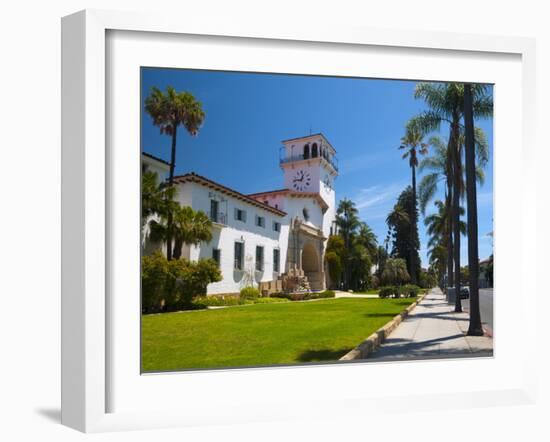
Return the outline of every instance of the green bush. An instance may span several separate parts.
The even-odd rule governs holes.
[[[288,293],[278,292],[268,295],[272,298],[283,298],[289,300],[290,300],[290,297]]]
[[[256,304],[267,304],[272,303],[289,302],[289,300],[285,298],[273,297],[261,297],[254,300],[255,305]]]
[[[401,292],[404,296],[409,297],[417,297],[420,292],[420,287],[412,284],[407,284],[401,287],[402,291]]]
[[[379,293],[379,297],[384,299],[389,297],[394,296],[394,297],[399,295],[399,291],[398,287],[394,286],[383,286],[385,287],[381,287]]]
[[[242,289],[241,288],[240,294],[241,298],[246,299],[255,299],[259,297],[260,293],[259,289],[251,286],[249,286]]]
[[[215,261],[209,259],[192,262],[182,259],[168,261],[160,252],[156,252],[152,255],[142,257],[142,305],[145,312],[164,310],[186,309],[192,306],[192,300],[197,296],[206,295],[207,284],[222,280],[221,273]]]
[[[335,298],[335,292],[331,290],[326,290],[322,292],[311,292],[289,293],[274,293],[270,295],[273,298],[282,298],[287,299],[291,301],[297,301],[317,299],[331,298]]]
[[[156,311],[160,309],[164,296],[165,287],[168,270],[168,262],[161,252],[157,252],[152,255],[142,257],[141,274],[142,300],[142,306],[143,310],[148,312],[152,311]]]
[[[214,295],[212,296],[200,296],[194,299],[193,304],[195,306],[200,306],[203,308],[214,306],[232,306],[245,304],[245,300],[238,295],[222,295],[218,296]]]
[[[335,296],[335,292],[331,290],[326,290],[322,292],[316,294],[318,298],[334,298]]]

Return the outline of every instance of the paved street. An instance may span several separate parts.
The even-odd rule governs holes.
[[[441,290],[433,289],[402,323],[394,331],[377,351],[368,356],[369,359],[378,360],[392,360],[461,357],[482,356],[493,356],[493,341],[491,337],[485,336],[478,337],[466,335],[469,321],[467,312],[454,313],[454,306],[448,304]]]
[[[493,288],[489,289],[480,289],[479,294],[480,310],[482,323],[485,329],[492,334],[494,329],[493,324],[493,311],[494,307],[493,300]],[[469,300],[462,300],[462,305],[465,310],[469,310]]]

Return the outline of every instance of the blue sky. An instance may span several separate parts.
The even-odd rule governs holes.
[[[283,175],[279,165],[279,150],[282,140],[322,132],[336,149],[340,172],[335,184],[337,201],[347,197],[356,203],[361,219],[370,225],[382,244],[387,232],[385,219],[400,193],[411,181],[411,172],[407,160],[402,160],[398,147],[407,121],[425,108],[424,102],[413,97],[416,82],[408,81],[223,72],[213,71],[143,68],[141,88],[143,101],[153,85],[163,90],[168,86],[191,92],[202,104],[207,117],[198,137],[191,137],[182,130],[178,132],[176,175],[193,171],[244,193],[251,193],[283,187]],[[486,169],[486,182],[478,191],[479,241],[479,258],[487,258],[492,252],[492,243],[488,233],[492,231],[493,154],[492,149],[493,139],[492,120],[475,121],[487,134],[491,149],[490,161]],[[142,111],[142,149],[169,161],[170,137],[161,134],[147,113]],[[425,229],[421,218],[419,223],[422,264],[427,266]],[[466,237],[462,242],[462,263],[467,264]],[[447,138],[449,128],[442,126],[441,136]]]

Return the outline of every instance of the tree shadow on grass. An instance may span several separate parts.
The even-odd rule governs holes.
[[[307,350],[301,353],[298,357],[298,361],[303,362],[335,361],[338,360],[347,353],[354,348],[350,347],[349,348],[331,349]]]
[[[388,320],[389,320],[396,316],[398,314],[382,313],[365,313],[365,315],[364,316],[368,318],[388,318]]]

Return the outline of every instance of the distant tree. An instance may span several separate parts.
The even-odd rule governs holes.
[[[407,270],[405,260],[401,258],[389,258],[386,263],[384,270],[382,274],[382,283],[386,285],[401,285],[410,281],[410,276]]]
[[[407,122],[405,135],[401,138],[401,144],[398,149],[406,150],[401,158],[409,160],[409,164],[411,171],[412,181],[411,179],[412,195],[414,209],[410,211],[410,222],[411,236],[414,236],[415,232],[418,228],[417,223],[417,198],[416,175],[416,170],[418,166],[418,156],[427,154],[428,150],[428,144],[423,142],[424,134],[414,119]],[[409,269],[412,283],[417,284],[417,276],[419,269],[419,263],[416,263],[417,255],[411,246],[409,261],[410,262]]]
[[[352,243],[352,238],[356,231],[360,225],[357,208],[351,200],[347,199],[343,199],[339,203],[336,214],[336,224],[338,228],[339,234],[343,238],[346,249],[350,250]],[[344,288],[349,289],[351,274],[351,267],[349,261],[349,253],[343,261],[344,271],[343,273],[344,277]]]
[[[412,188],[409,185],[400,195],[394,207],[386,219],[392,242],[391,256],[395,258],[400,258],[405,259],[409,276],[414,265],[414,271],[417,275],[420,270],[420,259],[419,252],[420,244],[418,231],[418,227],[414,225],[411,226],[411,220],[416,219],[412,214],[417,211],[413,196]],[[415,256],[412,260],[410,256]]]
[[[384,269],[385,264],[388,258],[388,254],[386,248],[382,246],[378,246],[377,251],[375,257],[376,271],[376,275],[379,281],[381,280],[381,276]]]
[[[355,237],[353,243],[352,247],[349,253],[350,275],[349,288],[356,291],[360,290],[364,290],[368,288],[371,282],[371,275],[372,261],[368,249],[360,242],[359,237]]]
[[[339,288],[341,283],[344,263],[346,256],[346,250],[343,237],[337,235],[331,235],[328,240],[325,258],[328,268],[329,276],[334,288]]]
[[[368,224],[364,222],[360,222],[359,227],[357,234],[357,243],[362,245],[368,252],[373,261],[377,253],[378,246],[378,242],[376,236]]]
[[[460,274],[461,280],[461,284],[465,286],[467,286],[469,283],[469,270],[467,266],[465,266],[461,268],[461,276]]]

